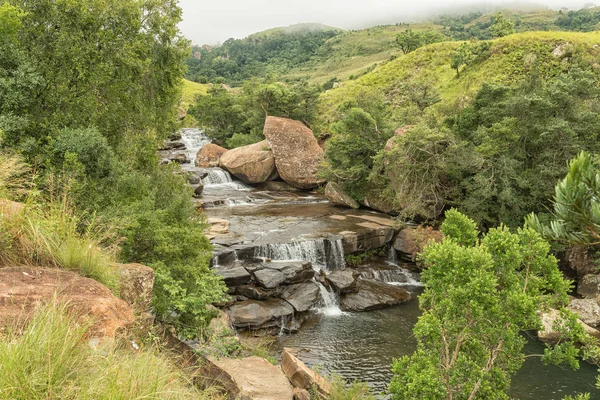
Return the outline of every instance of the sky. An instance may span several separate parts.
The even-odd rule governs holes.
[[[360,29],[375,25],[418,20],[445,10],[452,10],[470,3],[507,6],[515,4],[514,0],[505,1],[457,0],[302,0],[178,0],[183,10],[183,20],[179,26],[183,34],[195,44],[219,44],[229,38],[243,38],[253,33],[275,27],[308,22],[316,22],[345,29]],[[536,0],[528,2],[557,9],[563,7],[578,9],[591,0]]]

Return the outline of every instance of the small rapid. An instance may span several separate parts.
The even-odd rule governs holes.
[[[319,238],[310,240],[293,241],[289,243],[268,243],[255,247],[254,254],[255,258],[267,259],[277,261],[307,261],[312,263],[314,269],[318,271],[322,269],[328,271],[344,268],[345,264],[344,251],[341,239],[337,238]]]

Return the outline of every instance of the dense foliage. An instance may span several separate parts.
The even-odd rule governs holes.
[[[211,246],[204,234],[206,224],[192,204],[190,191],[175,166],[159,166],[155,147],[173,129],[187,47],[177,28],[181,13],[175,2],[169,0],[121,1],[16,1],[0,6],[0,146],[5,154],[21,153],[35,171],[30,201],[40,201],[42,210],[52,197],[67,197],[77,212],[73,229],[84,234],[92,222],[97,221],[116,234],[93,243],[120,248],[120,260],[147,263],[157,271],[153,302],[157,316],[181,328],[181,333],[192,335],[213,316],[206,304],[224,299],[224,286],[208,268]],[[10,187],[0,189],[2,196],[17,196]],[[71,232],[72,237],[83,242],[86,238]]]
[[[559,11],[559,15],[556,20],[556,25],[565,30],[582,31],[584,32],[596,30],[598,29],[598,24],[600,21],[600,10],[597,8],[584,8],[584,9],[569,11],[567,12]]]
[[[559,307],[567,303],[569,283],[563,279],[554,256],[549,255],[550,246],[535,231],[525,228],[513,233],[504,226],[492,229],[479,240],[474,221],[451,209],[441,227],[445,237],[441,243],[431,243],[420,256],[426,267],[421,276],[426,289],[420,297],[420,305],[423,313],[414,329],[418,349],[413,354],[394,361],[394,377],[390,387],[393,399],[509,399],[507,393],[512,375],[520,368],[524,360],[523,347],[527,339],[520,333],[525,330],[538,329],[541,323],[538,311],[550,306]],[[555,349],[548,348],[543,359],[548,362],[563,362],[577,368],[577,351],[573,342],[564,342]],[[565,331],[582,334],[582,329],[574,325]]]
[[[297,67],[307,62],[318,53],[324,43],[339,32],[335,30],[326,27],[316,30],[309,29],[289,32],[282,29],[255,35],[242,39],[229,39],[220,46],[193,46],[192,55],[186,61],[188,68],[186,77],[191,80],[202,83],[212,82],[217,83],[226,82],[234,85],[238,85],[252,77],[264,77],[280,75],[292,67]]]

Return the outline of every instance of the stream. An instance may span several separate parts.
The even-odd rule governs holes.
[[[293,190],[279,182],[272,182],[256,187],[249,186],[232,178],[229,173],[219,168],[198,168],[194,166],[195,154],[209,141],[199,129],[183,129],[181,141],[186,145],[186,149],[162,152],[163,158],[175,154],[185,154],[189,162],[182,164],[183,171],[207,175],[203,179],[204,189],[201,197],[195,200],[204,210],[208,217],[226,219],[230,224],[228,236],[212,238],[214,252],[213,267],[227,260],[240,260],[244,254],[274,260],[304,260],[326,270],[344,268],[344,252],[339,234],[375,223],[386,223],[387,216],[373,211],[341,209],[330,204],[324,196],[316,192],[304,192]],[[404,268],[392,256],[370,265],[365,265],[363,276],[397,285],[401,285],[414,294],[415,299],[405,304],[375,311],[356,313],[341,312],[332,293],[321,287],[322,301],[296,334],[280,334],[276,342],[275,348],[292,347],[300,350],[299,357],[310,366],[320,366],[320,370],[328,373],[335,372],[347,380],[363,380],[376,392],[384,392],[391,378],[392,359],[411,354],[417,345],[412,335],[412,329],[420,314],[416,297],[420,289],[414,275]],[[595,388],[597,369],[584,361],[577,372],[564,367],[544,366],[538,358],[529,358],[512,381],[510,395],[521,400],[559,400],[565,396],[588,391],[592,393],[592,399],[600,399],[600,395]],[[533,338],[528,341],[525,351],[529,354],[543,353],[543,344]]]

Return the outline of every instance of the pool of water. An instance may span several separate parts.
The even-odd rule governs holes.
[[[338,316],[322,316],[316,315],[307,322],[298,333],[282,336],[278,339],[277,346],[301,349],[299,356],[307,365],[316,366],[327,373],[335,372],[347,380],[360,380],[368,383],[375,392],[384,393],[392,375],[390,370],[393,359],[412,353],[417,345],[411,331],[420,314],[417,299],[409,303],[381,310],[361,313],[348,313]],[[510,395],[519,400],[561,400],[564,396],[584,392],[592,392],[592,399],[600,399],[600,392],[594,388],[597,372],[593,365],[582,362],[579,371],[573,371],[567,367],[544,366],[538,358],[531,358],[526,360],[522,368],[513,380]],[[526,346],[525,351],[529,354],[538,354],[543,352],[543,344],[531,338]]]

